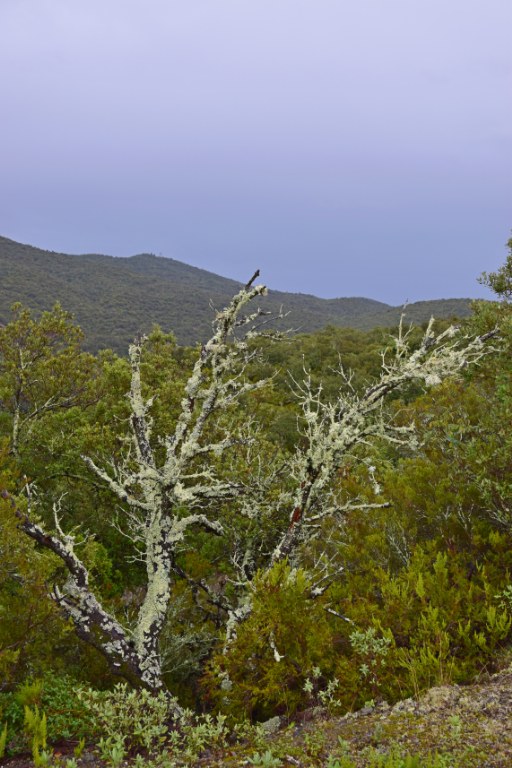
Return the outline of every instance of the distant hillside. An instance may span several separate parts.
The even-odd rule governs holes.
[[[175,260],[144,253],[125,259],[96,254],[71,255],[42,250],[0,236],[0,322],[7,322],[11,303],[19,301],[35,310],[50,309],[56,301],[73,313],[86,334],[88,348],[95,351],[109,346],[119,353],[125,353],[130,342],[138,331],[147,331],[154,322],[174,332],[180,344],[191,345],[204,340],[211,331],[212,305],[220,309],[239,287],[237,282]],[[320,329],[329,324],[366,330],[380,326],[390,327],[397,324],[402,308],[365,298],[321,299],[310,295],[271,291],[262,303],[266,309],[277,310],[281,305],[289,313],[285,325],[304,332]],[[470,314],[470,299],[448,299],[413,303],[407,307],[407,318],[414,323],[424,322],[433,315],[438,318],[463,317]]]

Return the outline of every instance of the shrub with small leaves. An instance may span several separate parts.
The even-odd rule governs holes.
[[[350,641],[356,662],[359,663],[359,673],[363,679],[370,687],[373,693],[377,693],[380,686],[380,674],[382,670],[386,665],[386,660],[390,649],[394,644],[392,633],[388,630],[379,636],[375,627],[370,627],[364,631],[354,630],[350,635]]]
[[[170,717],[173,710],[173,700],[163,692],[155,694],[145,690],[131,690],[125,683],[120,683],[111,691],[99,691],[87,689],[79,691],[79,698],[91,714],[97,728],[103,737],[106,750],[115,751],[117,755],[121,750],[144,749],[151,753],[158,749],[164,742],[167,736]]]
[[[309,703],[304,686],[310,672],[315,667],[320,667],[328,677],[332,675],[337,659],[337,649],[331,623],[320,598],[311,599],[312,582],[303,570],[293,568],[286,562],[279,562],[270,570],[256,576],[251,616],[238,627],[236,640],[229,645],[227,653],[222,648],[215,655],[203,683],[211,698],[223,711],[238,716],[242,713],[256,719],[266,719],[276,714],[290,714]]]
[[[337,696],[341,685],[339,678],[325,679],[319,667],[314,667],[310,675],[306,680],[303,687],[304,692],[309,696],[312,704],[318,706],[325,707],[331,713],[343,708],[343,704]]]
[[[267,750],[266,752],[262,753],[256,752],[252,757],[248,759],[248,764],[255,766],[260,766],[260,768],[278,768],[282,765],[282,761],[278,758],[274,756],[271,750]]]

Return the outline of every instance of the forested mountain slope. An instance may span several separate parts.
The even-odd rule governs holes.
[[[56,301],[75,315],[78,323],[85,331],[88,348],[94,351],[108,346],[123,354],[136,333],[141,330],[146,331],[155,323],[174,332],[179,343],[189,345],[204,341],[211,332],[211,304],[218,308],[223,307],[237,289],[237,282],[175,260],[143,253],[126,259],[94,254],[77,256],[47,251],[0,237],[0,322],[8,322],[10,307],[16,300],[36,310],[50,309]],[[402,308],[365,298],[341,298],[326,300],[309,295],[271,291],[262,302],[266,309],[276,311],[282,306],[289,313],[285,325],[306,333],[320,329],[329,324],[362,329],[396,326]],[[407,307],[408,320],[418,323],[426,322],[432,314],[438,318],[463,317],[470,314],[470,299],[449,299],[413,303]]]

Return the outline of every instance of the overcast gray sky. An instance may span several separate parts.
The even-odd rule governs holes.
[[[125,256],[149,250],[243,281],[258,266],[270,288],[311,293],[326,297],[362,295],[396,304],[426,298],[485,295],[475,278],[504,262],[512,217],[512,0],[0,0],[0,234],[47,249],[76,253],[97,252]]]

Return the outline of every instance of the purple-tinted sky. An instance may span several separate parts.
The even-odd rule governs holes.
[[[504,261],[512,216],[512,0],[12,0],[0,0],[0,234],[41,247],[68,252],[99,252],[122,256],[150,250],[243,281],[258,266],[270,288],[314,293],[325,297],[363,295],[397,304],[424,298],[487,295],[475,282],[481,271],[494,269]]]

